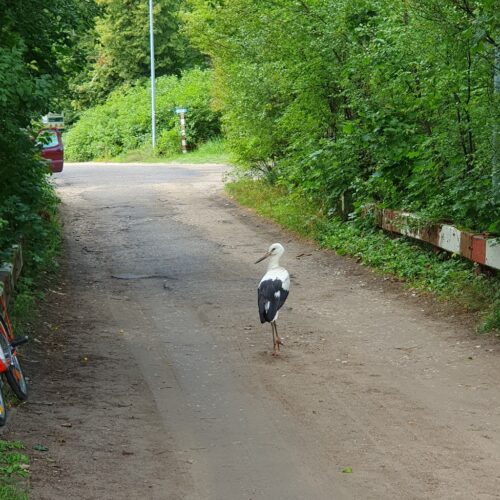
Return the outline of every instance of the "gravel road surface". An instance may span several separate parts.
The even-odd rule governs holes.
[[[496,340],[476,336],[463,316],[406,290],[402,285],[373,274],[349,258],[340,257],[298,239],[236,205],[222,194],[223,165],[100,164],[68,164],[55,182],[61,198],[65,240],[60,281],[48,287],[41,320],[30,348],[25,350],[25,367],[31,379],[30,401],[15,411],[6,435],[24,440],[32,457],[32,499],[305,500],[500,499],[500,346]],[[287,248],[281,263],[291,272],[291,291],[278,323],[285,345],[279,358],[273,358],[270,325],[259,325],[255,289],[266,264],[253,265],[274,241]],[[30,449],[37,442],[49,447],[47,453]]]

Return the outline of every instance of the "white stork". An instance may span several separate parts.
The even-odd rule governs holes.
[[[279,265],[279,260],[285,251],[283,246],[279,243],[275,243],[270,246],[268,251],[265,255],[255,262],[256,264],[269,257],[268,269],[266,273],[261,280],[258,287],[258,306],[261,323],[267,322],[271,323],[273,338],[273,356],[278,356],[282,341],[278,334],[277,330],[276,321],[278,317],[278,312],[285,302],[289,292],[290,282],[290,277],[288,271]]]

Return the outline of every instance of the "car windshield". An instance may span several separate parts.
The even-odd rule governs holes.
[[[37,143],[42,146],[43,149],[54,147],[58,145],[58,137],[56,132],[52,131],[44,131],[39,134],[39,135],[37,139]]]

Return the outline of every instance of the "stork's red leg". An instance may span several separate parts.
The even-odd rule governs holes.
[[[280,345],[284,345],[281,338],[279,336],[277,331],[277,327],[276,322],[273,322],[274,324],[275,333],[276,337],[276,343],[278,351],[280,350]]]
[[[275,327],[274,322],[269,323],[271,324],[273,340],[273,351],[272,355],[275,356],[277,355],[276,345],[275,331]]]
[[[273,356],[278,356],[279,354],[280,349],[280,345],[283,345],[282,341],[278,334],[277,330],[277,326],[274,320],[271,324],[273,331]]]

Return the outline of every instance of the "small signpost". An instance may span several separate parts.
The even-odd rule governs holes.
[[[186,125],[185,116],[188,110],[185,108],[176,108],[175,112],[179,115],[180,120],[181,136],[181,141],[182,153],[187,153],[186,129]]]

